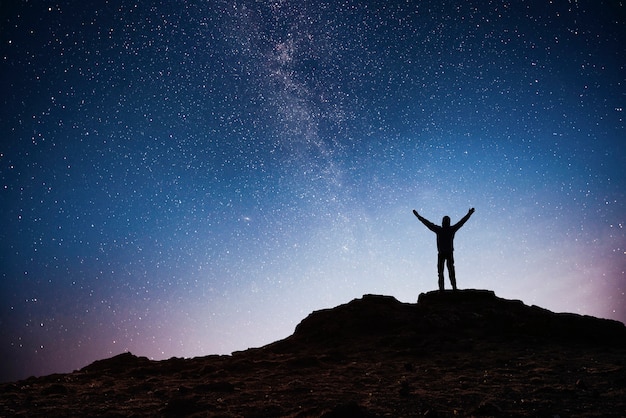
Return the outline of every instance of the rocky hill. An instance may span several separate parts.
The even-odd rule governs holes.
[[[559,314],[520,302],[498,298],[491,291],[465,290],[456,292],[433,292],[421,294],[417,304],[402,303],[389,296],[367,295],[335,308],[313,312],[298,325],[293,335],[264,347],[234,353],[230,355],[156,361],[126,353],[94,363],[73,373],[52,375],[0,385],[0,416],[91,416],[124,417],[134,416],[197,417],[429,417],[470,416],[621,417],[626,414],[626,327],[620,322],[572,314]]]

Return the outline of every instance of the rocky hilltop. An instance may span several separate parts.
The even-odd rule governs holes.
[[[102,416],[111,417],[148,416],[183,417],[363,417],[536,416],[555,417],[624,416],[626,408],[626,327],[620,322],[573,314],[559,314],[517,301],[498,298],[490,290],[421,293],[417,304],[402,303],[389,296],[367,295],[335,308],[313,312],[298,325],[293,335],[264,347],[237,352],[230,355],[156,361],[126,353],[94,363],[73,373],[52,375],[0,385],[0,416]]]

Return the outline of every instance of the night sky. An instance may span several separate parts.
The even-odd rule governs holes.
[[[0,2],[0,134],[0,381],[72,370],[125,351],[155,359],[223,354],[263,345],[287,337],[312,310],[330,308],[370,293],[391,295],[404,302],[416,302],[419,293],[437,289],[435,236],[413,216],[412,209],[439,225],[444,214],[456,222],[473,206],[477,211],[455,237],[458,287],[495,290],[496,295],[560,312],[571,312],[626,321],[626,67],[626,7],[617,1],[577,0],[427,0],[401,1],[246,0],[119,2]]]

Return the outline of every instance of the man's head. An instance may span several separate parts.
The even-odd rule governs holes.
[[[442,226],[445,227],[449,227],[450,225],[450,217],[448,216],[444,216],[442,220]]]

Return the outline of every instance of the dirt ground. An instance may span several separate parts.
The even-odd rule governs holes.
[[[142,417],[152,416],[179,417],[452,417],[456,416],[609,417],[626,417],[626,348],[589,341],[565,341],[497,333],[486,336],[468,325],[462,335],[442,329],[435,335],[399,330],[392,332],[364,331],[350,332],[316,344],[303,344],[311,334],[331,326],[325,320],[278,343],[262,348],[237,352],[232,355],[153,361],[127,353],[96,362],[74,373],[53,375],[0,385],[0,415],[9,417],[64,416]],[[344,313],[331,311],[324,313],[335,322],[381,313],[380,309],[406,309],[402,306],[387,305],[383,308],[346,309]],[[478,314],[473,308],[463,314]]]

